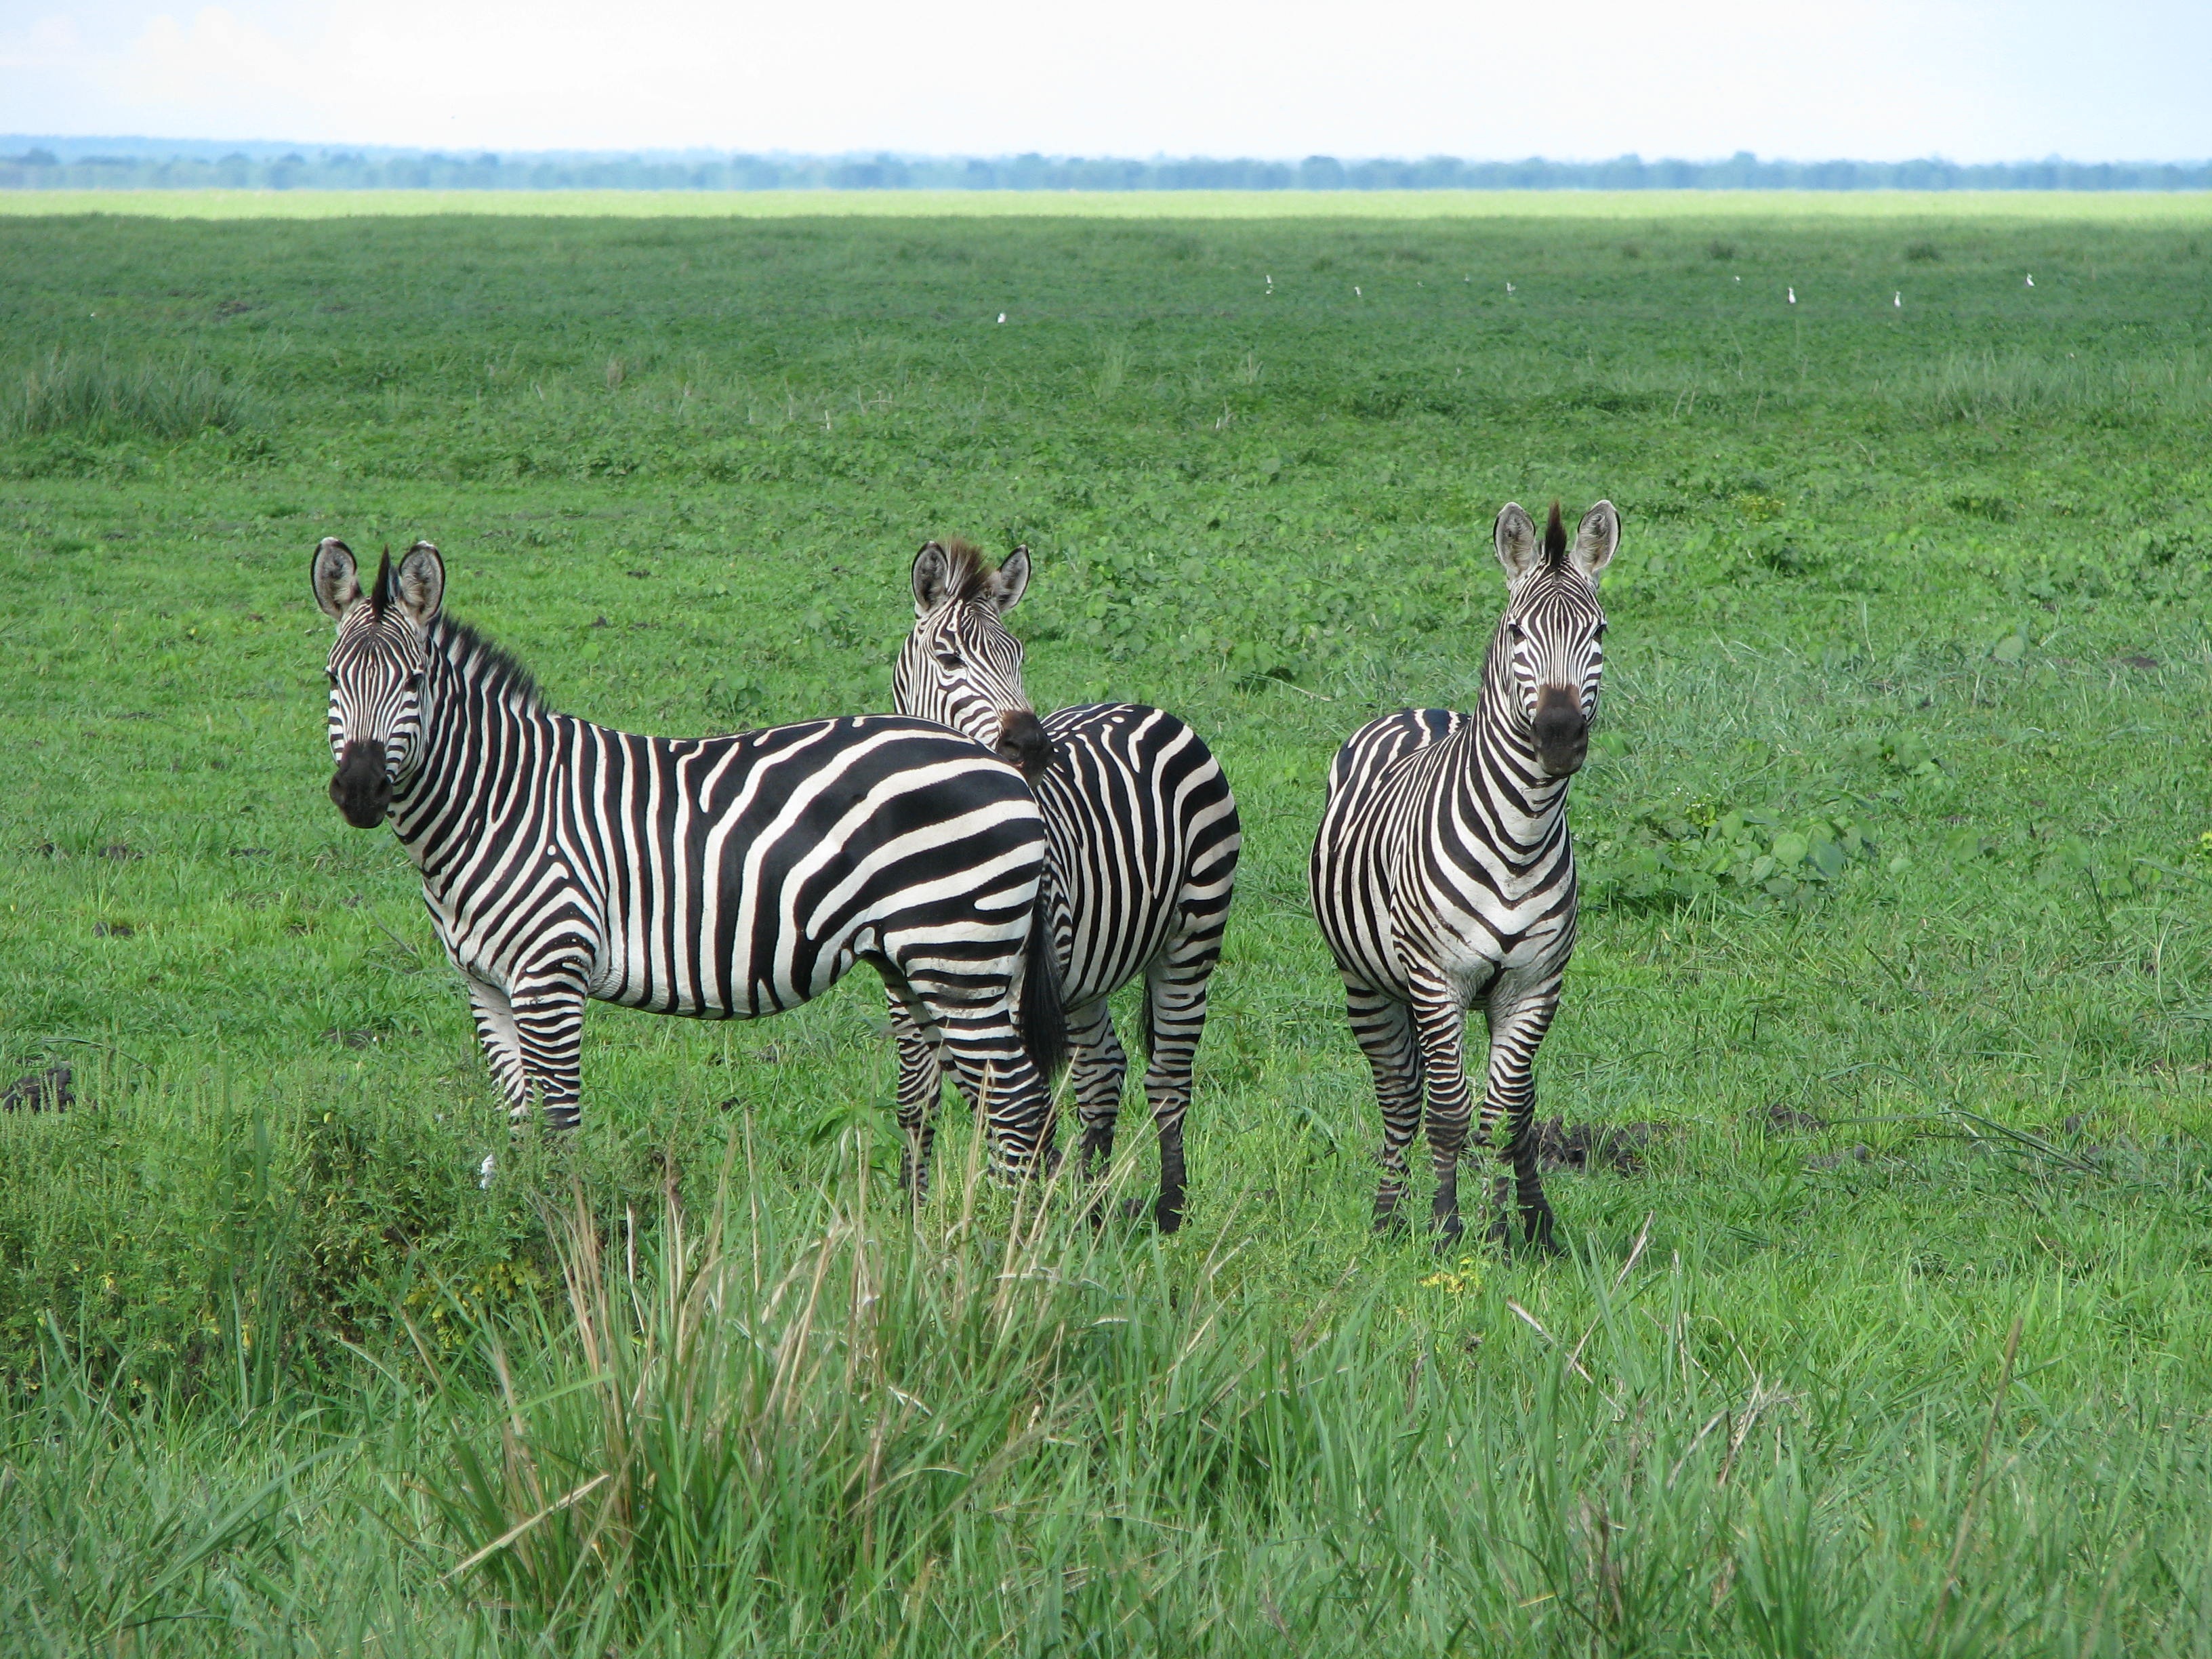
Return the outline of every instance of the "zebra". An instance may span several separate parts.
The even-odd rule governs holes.
[[[1522,507],[1509,503],[1495,520],[1494,546],[1509,580],[1510,599],[1485,659],[1480,700],[1473,715],[1437,709],[1404,710],[1369,722],[1344,744],[1334,763],[1309,871],[1315,914],[1345,983],[1351,1026],[1370,1063],[1384,1127],[1374,1219],[1378,1231],[1394,1225],[1407,1181],[1407,1151],[1421,1125],[1425,1088],[1428,1133],[1437,1183],[1431,1224],[1444,1245],[1462,1236],[1455,1173],[1471,1117],[1462,1044],[1466,1014],[1479,1003],[1486,1013],[1490,1048],[1477,1145],[1491,1145],[1501,1118],[1510,1125],[1501,1155],[1510,1162],[1526,1240],[1555,1250],[1553,1216],[1540,1186],[1533,1130],[1534,1053],[1553,1018],[1577,931],[1577,875],[1565,809],[1571,780],[1584,762],[1600,690],[1605,627],[1598,581],[1619,544],[1620,518],[1608,501],[1585,512],[1571,546],[1556,503],[1541,537]],[[1492,1237],[1506,1237],[1505,1183],[1501,1176]]]
[[[587,997],[653,1012],[744,1019],[778,1012],[823,993],[858,960],[876,968],[908,1021],[947,1056],[962,1085],[983,1103],[999,1167],[1007,1175],[1051,1164],[1054,1134],[1043,1078],[1058,1061],[1064,1035],[1037,899],[1046,854],[1044,825],[1025,781],[989,750],[928,721],[882,715],[818,720],[726,736],[678,740],[621,732],[550,710],[517,660],[442,611],[445,567],[435,546],[418,541],[394,567],[387,550],[366,594],[349,548],[330,538],[312,556],[311,588],[337,629],[328,662],[331,799],[356,828],[390,822],[417,868],[438,938],[463,979],[489,1070],[518,1124],[537,1107],[550,1127],[580,1123],[580,1035]]]
[[[949,725],[1014,761],[1035,787],[1049,843],[1043,906],[1060,971],[1085,1169],[1096,1170],[1111,1157],[1127,1064],[1107,1007],[1107,997],[1141,973],[1145,981],[1145,1088],[1158,1133],[1162,1175],[1153,1218],[1163,1232],[1181,1225],[1187,1188],[1182,1131],[1212,974],[1219,958],[1241,842],[1241,823],[1229,784],[1207,746],[1183,721],[1160,709],[1127,702],[1068,708],[1039,720],[1023,688],[1023,648],[1002,619],[1021,598],[1031,574],[1029,549],[1018,547],[994,570],[973,545],[956,540],[923,545],[910,572],[917,619],[895,665],[895,704],[900,712]],[[925,1193],[932,1116],[940,1094],[937,1062],[894,1006],[899,1053],[898,1104],[917,1198]]]

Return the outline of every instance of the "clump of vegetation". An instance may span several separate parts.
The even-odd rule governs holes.
[[[100,443],[133,438],[181,440],[206,430],[233,431],[250,422],[252,398],[216,367],[187,358],[167,362],[119,360],[101,353],[64,350],[58,347],[25,368],[11,382],[0,383],[0,432],[27,436],[71,433]]]

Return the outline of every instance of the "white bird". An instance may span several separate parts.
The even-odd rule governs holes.
[[[492,1184],[495,1170],[495,1156],[489,1152],[483,1160],[479,1172],[479,1189],[488,1189]]]
[[[1796,302],[1793,285],[1787,288],[1786,291],[1789,304],[1793,305]]]
[[[2026,277],[2026,286],[2031,289],[2034,287],[2033,279],[2032,274],[2028,274]]]
[[[1355,285],[1355,297],[1362,297],[1362,289],[1358,285]]]
[[[1505,284],[1505,292],[1510,296],[1515,291],[1515,285],[1509,281]]]
[[[1902,306],[1901,291],[1893,293],[1893,307],[1900,309]]]
[[[997,323],[1003,325],[1006,320],[1006,313],[1001,312],[997,318]]]

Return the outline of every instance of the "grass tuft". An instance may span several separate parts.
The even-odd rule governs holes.
[[[103,442],[131,438],[185,439],[205,430],[233,431],[251,423],[253,401],[217,368],[188,360],[168,363],[117,361],[105,355],[65,351],[58,347],[19,373],[0,403],[0,432],[25,436],[70,433]]]

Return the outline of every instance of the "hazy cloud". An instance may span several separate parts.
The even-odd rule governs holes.
[[[1109,9],[1040,7],[1000,0],[829,7],[599,0],[332,0],[321,5],[256,0],[190,9],[149,0],[0,0],[0,119],[15,131],[394,143],[474,149],[683,147],[917,152],[1522,156],[1720,155],[1741,148],[1784,157],[2198,159],[2212,154],[2212,103],[2191,82],[2212,56],[2212,6],[2126,0],[2098,8],[1876,0],[1844,6],[1708,0],[1673,8],[1606,0],[1465,3],[1132,0]]]

